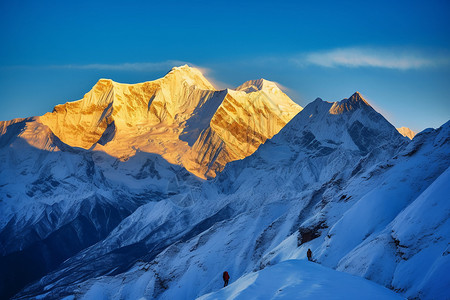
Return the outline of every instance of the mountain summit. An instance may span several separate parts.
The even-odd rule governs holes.
[[[39,135],[48,140],[53,140],[47,135],[54,136],[67,146],[104,152],[122,160],[127,160],[138,152],[154,153],[163,156],[169,163],[183,166],[192,173],[201,178],[214,177],[228,162],[244,158],[252,153],[267,139],[274,135],[302,109],[290,99],[273,82],[262,80],[243,84],[248,87],[246,91],[223,90],[218,92],[197,68],[185,66],[175,67],[162,78],[152,81],[135,84],[124,84],[115,82],[109,79],[100,79],[91,90],[80,100],[56,106],[53,111],[35,119],[37,125],[33,126],[34,141],[26,140],[39,148]],[[253,86],[259,87],[250,91]],[[55,145],[52,149],[60,149]],[[20,134],[24,139],[26,134]]]
[[[238,91],[244,91],[248,93],[266,89],[266,90],[275,88],[278,89],[278,87],[275,83],[261,78],[262,79],[255,80],[251,80],[244,83],[235,89]]]
[[[340,114],[358,109],[358,108],[369,107],[370,107],[369,103],[363,98],[359,92],[355,92],[350,98],[347,98],[342,100],[338,102],[335,102],[330,110],[331,115],[332,114]]]

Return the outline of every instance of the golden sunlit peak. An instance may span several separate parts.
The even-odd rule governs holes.
[[[192,73],[203,76],[203,74],[200,69],[193,67],[192,67],[187,64],[184,65],[176,67],[178,66],[176,66],[171,69],[168,73],[168,74],[173,72],[177,72]]]
[[[178,67],[174,67],[163,77],[166,79],[173,79],[177,81],[179,80],[187,82],[190,85],[196,85],[202,89],[206,89],[215,90],[214,86],[206,79],[200,69],[192,67],[186,64]]]
[[[362,96],[357,90],[350,98],[342,100],[341,102],[345,102],[354,103],[363,103],[367,105],[369,105],[369,104]]]
[[[332,114],[341,114],[345,112],[348,112],[353,111],[360,108],[366,107],[370,107],[370,104],[363,98],[359,92],[355,92],[350,98],[347,98],[342,100],[338,102],[334,102],[334,103],[329,111]]]

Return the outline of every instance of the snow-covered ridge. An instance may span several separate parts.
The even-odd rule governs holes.
[[[356,300],[365,299],[370,300],[391,299],[395,299],[399,300],[403,298],[386,288],[382,287],[362,278],[334,271],[313,263],[302,260],[288,260],[262,270],[247,275],[240,278],[229,286],[216,292],[208,294],[196,299],[199,300],[228,299],[244,300],[249,299],[278,299],[282,300],[303,299],[352,299]]]

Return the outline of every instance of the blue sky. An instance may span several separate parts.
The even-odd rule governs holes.
[[[278,82],[293,100],[304,106],[318,97],[328,101],[342,100],[357,90],[396,127],[407,126],[418,132],[428,127],[438,127],[450,119],[450,5],[448,1],[191,1],[123,1],[0,1],[0,8],[0,120],[39,115],[51,110],[57,104],[79,99],[101,78],[110,78],[119,82],[133,83],[157,79],[165,74],[173,66],[188,63],[201,68],[218,87],[235,87],[250,79],[264,78]]]

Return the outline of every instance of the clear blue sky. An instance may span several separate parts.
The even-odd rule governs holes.
[[[166,1],[85,1],[0,1],[0,120],[39,115],[51,110],[57,104],[79,99],[101,78],[110,78],[119,82],[133,83],[157,79],[165,74],[172,66],[188,63],[205,69],[207,77],[220,87],[235,87],[250,79],[264,78],[278,82],[293,100],[304,106],[318,97],[328,101],[342,100],[357,90],[396,127],[407,126],[418,132],[428,127],[438,127],[450,119],[450,1]]]

